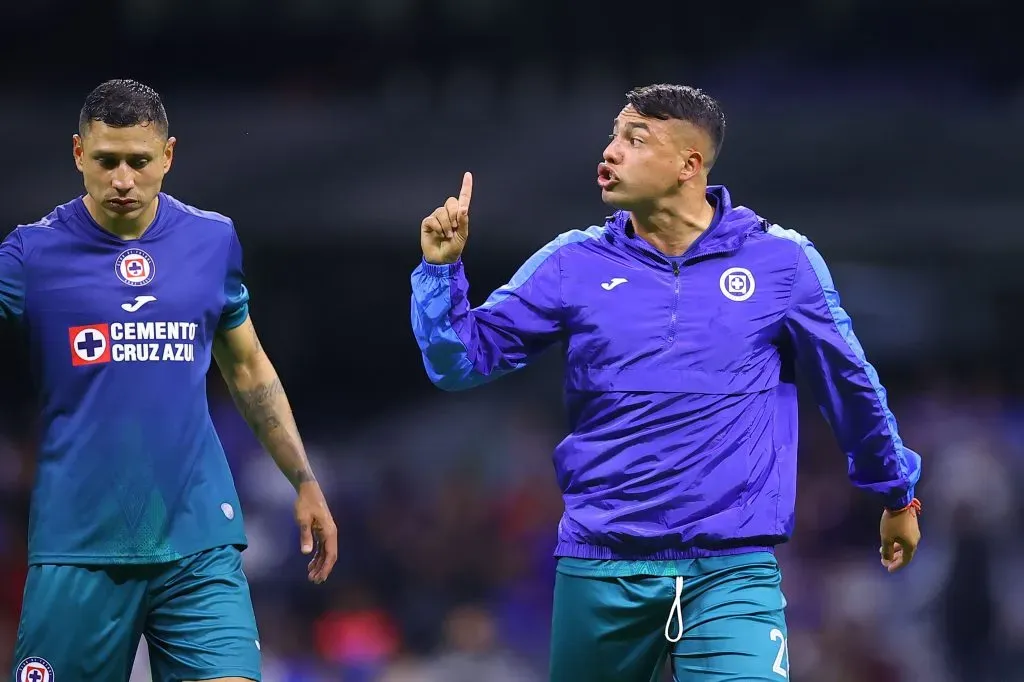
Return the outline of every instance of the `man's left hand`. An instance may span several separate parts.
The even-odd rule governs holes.
[[[338,553],[337,544],[337,527],[330,512],[319,484],[315,480],[299,484],[298,495],[295,505],[295,517],[300,529],[301,550],[303,554],[314,554],[308,565],[308,577],[310,581],[319,584],[324,582],[330,574],[337,560]]]

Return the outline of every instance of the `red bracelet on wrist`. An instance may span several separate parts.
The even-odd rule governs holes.
[[[914,497],[909,504],[902,508],[895,510],[891,510],[891,514],[898,514],[910,510],[912,510],[915,516],[920,515],[922,510],[922,506],[920,500]]]

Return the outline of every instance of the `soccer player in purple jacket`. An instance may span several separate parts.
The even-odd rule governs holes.
[[[0,245],[0,319],[19,322],[26,334],[42,403],[42,430],[29,524],[29,565],[12,678],[18,682],[111,682],[128,680],[141,635],[147,637],[154,680],[260,680],[260,640],[240,555],[246,543],[242,513],[225,454],[210,417],[205,380],[213,358],[244,417],[295,489],[302,550],[311,556],[308,579],[322,583],[336,561],[336,527],[308,461],[280,379],[260,343],[248,311],[249,292],[243,282],[241,246],[230,218],[194,208],[160,191],[176,146],[161,99],[152,89],[135,81],[113,80],[96,87],[86,98],[73,144],[74,160],[84,179],[86,194],[58,207],[38,222],[17,227]]]
[[[782,680],[788,677],[789,657],[780,570],[773,549],[792,533],[797,469],[797,369],[807,379],[848,460],[852,484],[876,494],[881,508],[881,563],[893,572],[910,562],[920,538],[914,489],[922,468],[919,455],[904,446],[875,370],[867,361],[821,256],[807,239],[733,203],[727,188],[707,185],[707,176],[720,151],[726,122],[717,103],[697,88],[656,84],[628,92],[597,171],[603,201],[618,209],[603,225],[563,233],[533,255],[508,282],[477,308],[470,307],[462,254],[468,236],[472,175],[465,174],[462,190],[421,222],[422,263],[413,271],[411,322],[431,381],[445,390],[466,390],[523,367],[550,344],[562,343],[565,356],[565,395],[571,431],[553,453],[565,509],[558,531],[550,675],[553,682],[650,682],[670,658],[676,680]]]

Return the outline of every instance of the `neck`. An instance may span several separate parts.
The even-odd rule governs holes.
[[[709,227],[714,218],[715,209],[707,200],[705,187],[681,190],[678,194],[653,203],[650,207],[631,211],[630,218],[636,233],[665,255],[673,257],[682,255],[693,242]]]
[[[159,203],[158,196],[137,214],[131,217],[110,216],[87,194],[84,198],[85,206],[93,220],[103,229],[124,240],[136,240],[140,238],[154,221]]]

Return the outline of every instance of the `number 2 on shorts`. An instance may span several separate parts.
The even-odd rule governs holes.
[[[772,669],[774,673],[784,678],[788,679],[788,673],[787,669],[783,667],[783,661],[786,660],[788,666],[788,645],[785,635],[781,630],[775,628],[770,631],[770,639],[774,642],[779,642],[779,648]]]

